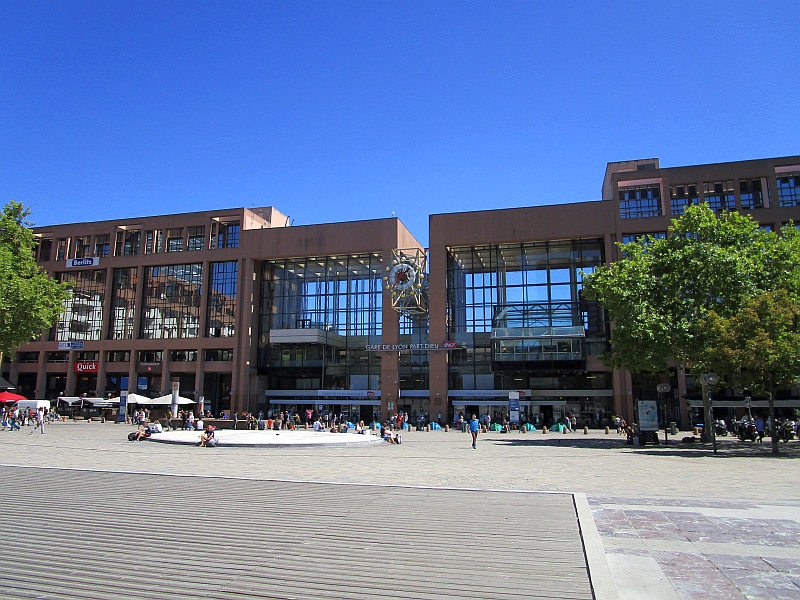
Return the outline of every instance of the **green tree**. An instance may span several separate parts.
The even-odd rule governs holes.
[[[68,295],[65,287],[52,279],[37,265],[34,254],[36,242],[26,217],[31,213],[22,203],[11,201],[3,209],[0,219],[0,358],[5,353],[12,353],[15,348],[27,342],[55,323],[64,308],[64,302]]]
[[[778,455],[778,440],[774,402],[775,391],[794,385],[800,375],[800,305],[787,290],[778,290],[760,294],[748,300],[736,314],[725,318],[712,311],[700,326],[705,330],[707,343],[703,359],[704,364],[717,372],[732,386],[767,396],[769,404],[771,425],[772,453]]]
[[[795,289],[800,277],[791,244],[800,247],[795,235],[790,242],[781,244],[774,233],[762,231],[751,217],[728,211],[717,216],[707,205],[688,206],[683,216],[673,220],[666,237],[662,239],[645,238],[620,246],[624,258],[584,276],[586,298],[599,300],[606,309],[613,324],[610,353],[603,357],[606,365],[634,372],[666,372],[671,360],[676,360],[684,367],[701,365],[706,342],[706,332],[700,325],[712,311],[723,318],[731,317],[751,298],[761,291],[782,288]],[[705,432],[711,431],[712,421],[710,410],[705,410]]]

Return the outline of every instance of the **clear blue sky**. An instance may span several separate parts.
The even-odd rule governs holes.
[[[246,206],[274,205],[300,224],[397,216],[425,243],[429,213],[598,200],[606,161],[659,156],[665,166],[800,154],[800,1],[771,2],[395,2],[81,2],[0,0],[0,201],[21,200],[31,207],[36,225]]]

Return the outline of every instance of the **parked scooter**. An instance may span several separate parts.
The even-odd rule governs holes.
[[[738,426],[737,428],[739,440],[743,441],[747,440],[755,442],[758,436],[754,421],[744,419],[738,422]]]
[[[781,439],[785,442],[795,438],[797,425],[794,421],[785,420],[781,423],[778,423],[778,429],[779,439]]]
[[[715,421],[715,436],[728,436],[728,430],[725,421],[721,419]]]

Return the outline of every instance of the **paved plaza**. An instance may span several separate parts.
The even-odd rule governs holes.
[[[781,457],[769,457],[769,446],[721,439],[719,455],[697,446],[629,447],[615,434],[495,433],[480,436],[477,450],[471,449],[468,433],[408,432],[401,446],[199,447],[126,441],[130,427],[108,423],[66,423],[49,426],[46,435],[0,432],[3,506],[27,508],[54,518],[33,519],[29,528],[6,529],[4,553],[21,559],[3,572],[0,596],[12,598],[199,597],[352,598],[376,594],[407,598],[592,598],[800,598],[800,443],[781,444]]]

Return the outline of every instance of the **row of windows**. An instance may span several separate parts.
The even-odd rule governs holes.
[[[200,307],[202,292],[202,263],[146,267],[143,290],[139,291],[136,268],[114,269],[110,315],[108,319],[107,339],[133,339],[138,318],[139,322],[138,338],[145,339],[194,338],[200,337]],[[106,286],[106,270],[83,270],[56,273],[58,279],[69,284],[72,294],[65,304],[65,310],[50,338],[60,341],[100,340],[103,335]],[[219,263],[211,263],[210,290],[206,315],[206,337],[233,337],[235,330],[238,264],[235,260]],[[141,311],[137,317],[137,303]]]
[[[233,361],[233,349],[206,349],[204,353],[204,360],[208,362],[219,361]],[[190,350],[173,350],[169,351],[170,362],[196,362],[198,353],[196,349]],[[144,363],[161,363],[163,358],[163,351],[146,350],[138,352],[138,361]],[[106,363],[130,363],[131,351],[116,351],[106,351]],[[69,363],[69,352],[56,351],[54,352],[45,352],[45,363]],[[21,364],[32,363],[38,363],[40,354],[37,350],[37,352],[22,352],[17,354],[17,362]],[[76,352],[75,361],[86,361],[99,360],[100,353],[95,351]]]
[[[686,206],[699,204],[703,200],[716,212],[736,209],[734,180],[699,183],[676,184],[669,186],[670,209],[672,215],[678,216],[684,213]],[[620,204],[620,218],[640,218],[662,216],[660,184],[651,184],[638,186],[619,186],[618,197]],[[765,207],[764,194],[770,192],[765,179],[744,179],[738,181],[740,205],[743,210],[748,210]],[[783,207],[800,206],[800,173],[787,173],[776,176],[779,205]]]
[[[239,247],[240,231],[240,221],[215,221],[211,225],[210,236],[206,239],[206,226],[198,226],[171,228],[163,230],[117,229],[114,240],[114,256],[123,256],[169,252],[191,251],[220,248],[235,248]],[[111,254],[111,234],[99,234],[94,236],[77,236],[73,238],[56,238],[56,252],[53,258],[53,238],[43,238],[38,242],[38,261],[61,260],[72,258],[105,257]]]

